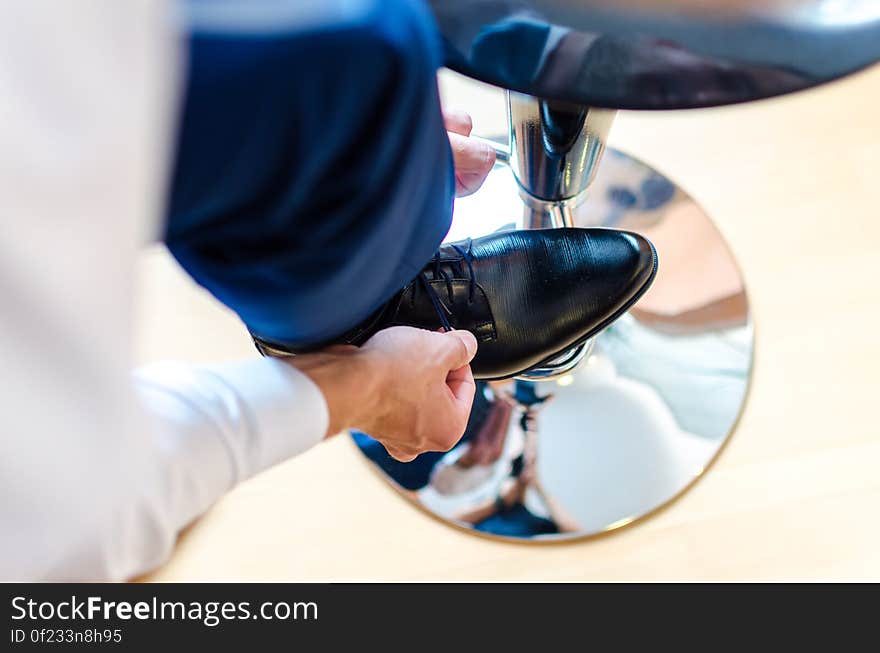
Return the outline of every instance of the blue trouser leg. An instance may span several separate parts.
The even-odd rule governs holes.
[[[193,278],[236,312],[255,335],[282,344],[307,344],[332,338],[366,318],[410,280],[431,256],[449,228],[454,187],[450,149],[441,117],[435,74],[441,62],[441,45],[430,13],[419,0],[323,0],[318,4],[291,0],[261,0],[257,2],[189,2],[190,65],[171,188],[165,239],[170,251]]]

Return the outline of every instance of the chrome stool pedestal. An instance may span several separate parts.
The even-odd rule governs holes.
[[[503,228],[606,227],[636,231],[652,240],[659,254],[659,273],[652,287],[630,311],[602,333],[544,367],[507,382],[480,383],[472,421],[462,442],[447,454],[425,454],[407,467],[377,452],[365,435],[355,439],[394,488],[442,521],[482,536],[538,542],[586,537],[616,529],[652,513],[681,494],[708,469],[736,425],[748,394],[754,344],[752,319],[742,277],[729,247],[701,207],[669,178],[631,156],[605,145],[617,109],[673,109],[728,104],[788,93],[847,74],[880,58],[880,2],[865,0],[545,0],[511,3],[483,1],[431,0],[445,42],[450,68],[508,89],[508,143],[493,141],[498,162],[479,192],[457,201],[449,240],[480,236]]]

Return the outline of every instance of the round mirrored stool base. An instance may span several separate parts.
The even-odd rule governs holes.
[[[640,233],[653,240],[659,255],[659,272],[652,287],[635,307],[592,341],[588,355],[570,372],[545,381],[519,380],[478,384],[473,413],[464,439],[448,453],[425,454],[408,464],[395,461],[367,434],[353,433],[354,440],[382,476],[413,503],[449,524],[483,536],[537,542],[586,537],[619,528],[649,514],[676,498],[704,473],[734,429],[746,399],[751,370],[754,336],[744,284],[733,256],[707,215],[690,197],[661,174],[627,155],[609,148],[583,202],[573,210],[576,226],[620,228]],[[498,164],[478,193],[458,200],[448,241],[476,237],[521,224],[524,206],[510,168]]]

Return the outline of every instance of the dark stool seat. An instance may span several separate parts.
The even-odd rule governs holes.
[[[788,93],[826,82],[863,68],[880,58],[880,1],[868,0],[532,0],[508,3],[496,0],[429,0],[445,40],[448,66],[470,77],[545,99],[565,100],[596,107],[627,109],[675,109],[731,104]]]

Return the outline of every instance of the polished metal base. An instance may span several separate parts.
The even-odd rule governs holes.
[[[540,541],[586,537],[619,528],[653,512],[682,493],[708,468],[735,426],[747,396],[755,337],[742,278],[726,243],[702,209],[678,187],[645,164],[609,148],[583,203],[573,209],[575,225],[620,228],[640,232],[655,242],[660,262],[657,280],[636,307],[591,342],[592,352],[580,365],[547,381],[519,380],[479,385],[477,408],[464,440],[447,454],[425,454],[411,464],[396,463],[371,437],[355,433],[355,440],[389,482],[419,506],[448,523],[484,535],[508,539]],[[524,206],[517,183],[507,165],[497,165],[479,193],[457,201],[454,222],[447,240],[474,237],[522,224]]]

